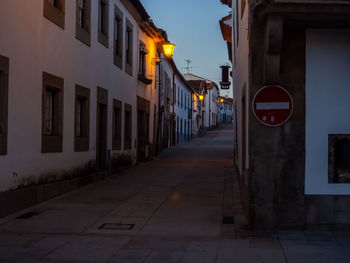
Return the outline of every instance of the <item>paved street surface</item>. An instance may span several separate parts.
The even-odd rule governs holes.
[[[0,221],[0,262],[107,262],[130,263],[193,263],[222,263],[237,262],[241,263],[260,262],[274,263],[278,262],[300,263],[329,262],[350,263],[350,233],[342,232],[309,232],[287,231],[267,235],[245,233],[240,230],[245,224],[245,218],[242,212],[237,184],[234,179],[232,156],[232,126],[225,127],[208,133],[206,137],[196,139],[189,143],[165,151],[152,162],[142,164],[101,181],[6,218]],[[22,215],[28,218],[16,218]]]

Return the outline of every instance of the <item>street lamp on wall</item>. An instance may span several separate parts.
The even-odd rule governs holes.
[[[199,95],[200,102],[201,101],[205,100],[204,99],[204,95]]]
[[[165,58],[157,57],[152,59],[152,64],[156,64],[159,63],[165,59],[171,59],[173,55],[175,47],[175,44],[172,43],[168,41],[162,44],[163,51],[163,55],[164,53]]]
[[[170,59],[173,55],[175,47],[175,44],[174,44],[170,42],[167,42],[163,44],[163,51],[166,58]]]

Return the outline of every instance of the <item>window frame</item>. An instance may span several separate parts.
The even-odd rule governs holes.
[[[107,0],[99,0],[98,5],[98,42],[107,48],[108,48],[109,34],[109,1]]]
[[[126,18],[125,35],[125,72],[132,76],[133,74],[133,41],[134,43],[133,36],[133,24],[127,19]]]
[[[9,78],[9,58],[0,55],[0,126],[0,155],[7,155],[8,149],[7,150],[8,138],[8,100]]]
[[[41,153],[47,153],[62,152],[63,150],[63,103],[64,81],[62,78],[56,76],[46,72],[43,72],[42,81],[42,136]],[[53,122],[52,133],[48,134],[45,131],[46,115],[45,117],[46,101],[46,97],[47,91],[53,92],[53,113],[52,120]]]
[[[121,70],[123,66],[123,42],[124,36],[123,32],[124,24],[124,16],[121,10],[115,5],[114,8],[114,34],[113,38],[114,46],[114,64],[120,68]],[[116,36],[118,36],[117,40]]]
[[[65,28],[65,0],[56,0],[57,1],[58,7],[55,7],[51,2],[50,4],[50,0],[42,0],[44,1],[44,5],[43,11],[44,17],[45,17],[56,25],[64,30]]]
[[[88,46],[92,45],[91,44],[91,0],[76,0],[76,39],[80,40],[80,41]],[[84,5],[84,24],[83,28],[80,24],[80,20],[79,18],[80,16],[80,12],[79,1],[83,1]]]
[[[76,84],[75,89],[75,115],[74,130],[74,152],[80,152],[89,151],[90,131],[90,89],[84,87]],[[77,117],[78,101],[83,101],[84,105],[81,105],[81,113],[80,134],[77,134],[77,125],[78,121]]]

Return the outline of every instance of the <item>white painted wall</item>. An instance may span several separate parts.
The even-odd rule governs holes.
[[[2,0],[0,11],[0,54],[10,58],[9,91],[8,156],[0,156],[0,192],[16,187],[21,179],[30,176],[38,176],[49,171],[67,170],[95,159],[96,137],[96,91],[98,85],[109,90],[108,130],[108,150],[112,147],[111,135],[112,131],[112,99],[116,98],[133,106],[133,118],[132,151],[126,151],[136,157],[135,141],[136,137],[136,96],[138,61],[138,26],[134,19],[122,5],[119,0],[111,0],[109,12],[109,49],[105,48],[97,41],[98,13],[98,1],[92,1],[91,28],[91,47],[88,47],[75,38],[76,12],[76,1],[66,1],[65,18],[65,31],[58,27],[43,16],[43,1],[13,0]],[[64,78],[64,108],[63,153],[41,153],[41,129],[42,75],[44,71]],[[121,9],[124,14],[134,25],[134,39],[133,76],[130,76],[113,64],[113,33],[114,3]],[[75,83],[91,89],[90,108],[90,152],[78,153],[74,152],[74,105]],[[18,174],[17,178],[13,177],[14,172]]]
[[[233,110],[232,112],[233,107],[232,104],[231,104],[227,102],[224,102],[220,104],[220,107],[218,120],[220,123],[224,123],[225,116],[229,119],[225,121],[232,122],[232,116]]]
[[[210,81],[209,82],[211,86],[212,84],[212,86],[208,91],[205,97],[206,115],[206,127],[209,128],[214,126],[217,124],[216,117],[218,114],[219,108],[218,110],[218,105],[217,100],[219,95],[219,91],[217,87]],[[213,118],[213,114],[214,112],[215,116]]]
[[[179,76],[176,73],[175,77],[176,91],[175,89],[176,102],[174,105],[174,109],[176,116],[176,118],[179,118],[179,128],[174,131],[179,131],[179,143],[183,142],[185,136],[189,136],[191,134],[191,130],[192,120],[188,118],[189,110],[194,106],[191,106],[192,101],[191,97],[192,95],[191,91]],[[181,93],[183,97],[183,102],[181,106]],[[181,129],[181,119],[183,123],[182,128],[182,132],[180,131]],[[186,129],[185,131],[185,127],[187,127]]]
[[[306,155],[305,178],[305,194],[321,194],[346,195],[350,194],[350,189],[349,184],[328,184],[328,134],[350,134],[350,122],[348,118],[350,110],[350,30],[338,29],[309,29],[306,34],[306,139],[305,143]]]
[[[147,85],[140,81],[138,81],[137,86],[137,95],[149,101],[150,103],[150,110],[149,129],[150,127],[149,134],[149,142],[152,144],[157,143],[154,140],[154,133],[156,133],[156,130],[154,130],[154,105],[156,105],[156,112],[157,114],[159,101],[158,95],[159,95],[158,91],[156,74],[157,67],[152,64],[152,59],[157,57],[157,49],[155,44],[152,38],[148,37],[140,28],[139,31],[139,40],[137,44],[138,46],[141,40],[145,44],[147,49],[149,53],[146,56],[146,77],[153,80],[151,85]],[[137,61],[139,61],[139,52],[137,52]]]

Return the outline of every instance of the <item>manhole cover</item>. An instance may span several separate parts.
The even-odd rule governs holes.
[[[17,217],[16,219],[26,219],[30,218],[39,214],[39,212],[29,212],[25,213]]]
[[[224,216],[223,219],[223,224],[234,224],[234,217],[232,216]]]
[[[102,225],[98,228],[102,229],[119,230],[130,230],[136,225],[134,224],[124,224],[110,223],[106,223]]]

